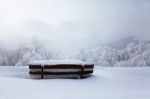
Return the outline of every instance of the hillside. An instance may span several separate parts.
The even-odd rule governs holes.
[[[114,49],[119,49],[117,50],[124,49],[126,48],[128,44],[133,43],[137,43],[138,44],[140,40],[135,39],[135,37],[133,36],[128,36],[130,37],[126,37],[115,41],[113,41],[109,43],[104,45],[107,45],[113,48]]]

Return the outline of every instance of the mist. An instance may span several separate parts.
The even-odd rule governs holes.
[[[1,5],[0,14],[0,39],[1,45],[11,48],[15,47],[21,42],[27,42],[33,38],[38,38],[44,44],[49,48],[53,48],[54,50],[61,51],[66,51],[71,52],[80,49],[85,48],[89,48],[94,47],[120,39],[125,37],[134,36],[139,39],[149,39],[150,35],[149,33],[150,29],[150,19],[149,21],[150,14],[149,9],[150,11],[150,4],[149,0],[81,0],[56,0],[58,1],[50,0],[43,0],[45,1],[37,0],[0,0],[0,7]]]

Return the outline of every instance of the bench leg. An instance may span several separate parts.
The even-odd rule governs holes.
[[[80,79],[82,79],[83,78],[84,68],[85,67],[81,67],[80,75]]]
[[[44,78],[43,73],[43,66],[41,69],[41,79],[43,79]]]

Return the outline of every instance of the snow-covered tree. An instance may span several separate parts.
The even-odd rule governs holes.
[[[17,56],[21,56],[17,63],[15,64],[18,65],[28,65],[29,62],[36,60],[42,60],[51,59],[52,58],[51,51],[50,50],[46,50],[44,46],[41,42],[36,39],[32,40],[31,39],[30,43],[22,44],[25,46],[21,48],[24,48],[21,50],[19,50],[24,52],[20,52],[18,53],[22,54]]]

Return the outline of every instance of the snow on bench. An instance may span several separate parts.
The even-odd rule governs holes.
[[[71,77],[82,78],[89,77],[93,72],[94,65],[92,64],[86,63],[82,61],[78,60],[40,60],[38,61],[34,61],[29,64],[29,68],[30,70],[29,72],[31,77],[34,78],[42,78],[40,79],[47,78],[66,78],[70,77],[73,78]]]

